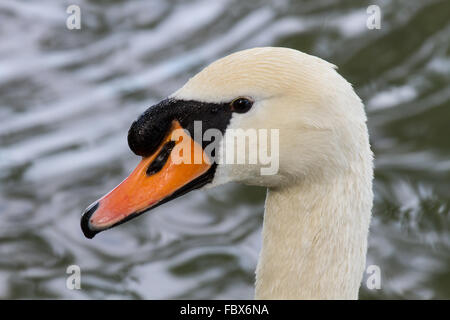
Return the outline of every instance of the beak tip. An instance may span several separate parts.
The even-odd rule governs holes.
[[[99,206],[99,202],[97,201],[89,206],[82,215],[80,224],[81,226],[82,231],[86,238],[91,239],[98,233],[102,230],[95,230],[91,228],[90,221],[89,221],[92,216]]]

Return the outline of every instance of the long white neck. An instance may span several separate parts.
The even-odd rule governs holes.
[[[286,187],[268,190],[263,230],[263,244],[256,274],[256,299],[357,299],[360,285],[365,266],[368,233],[372,204],[372,169],[369,162],[356,169],[341,174],[327,180],[303,182]]]

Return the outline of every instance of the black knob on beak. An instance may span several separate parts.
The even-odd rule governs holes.
[[[128,132],[128,144],[131,150],[137,155],[144,157],[148,156],[154,153],[170,129],[171,124],[173,119],[172,114],[172,108],[169,108],[170,100],[166,99],[155,105],[147,109],[137,120],[133,122]]]

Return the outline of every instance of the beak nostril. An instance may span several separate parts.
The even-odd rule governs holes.
[[[153,161],[151,162],[146,171],[146,175],[149,176],[155,174],[161,170],[167,161],[169,157],[171,152],[175,145],[175,141],[170,141],[166,143],[165,143],[159,153]]]
[[[90,226],[91,218],[94,213],[98,208],[99,207],[99,203],[100,202],[96,201],[87,208],[83,214],[81,220],[81,228],[85,237],[91,239],[95,236],[97,232],[91,229]]]

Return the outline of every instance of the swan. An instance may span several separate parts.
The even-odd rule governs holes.
[[[192,190],[220,185],[232,181],[267,187],[262,236],[262,246],[256,270],[255,299],[357,299],[364,270],[372,205],[373,156],[370,147],[364,106],[352,87],[336,70],[334,65],[319,58],[293,49],[274,47],[264,47],[239,51],[213,62],[166,99],[148,109],[131,125],[128,135],[129,149],[143,158],[131,175],[108,194],[88,207],[81,218],[81,227],[86,237],[91,238],[99,232],[111,228]],[[227,133],[238,129],[263,129],[278,130],[278,139],[264,144],[259,140],[252,146],[268,152],[271,145],[277,145],[278,166],[275,173],[262,174],[266,165],[259,160],[252,164],[221,161],[231,139],[227,139]],[[217,153],[205,157],[206,142],[193,138],[195,123],[201,121],[203,133],[212,128],[225,135],[217,143]],[[193,163],[175,163],[175,150],[181,141],[189,142],[192,147],[189,152],[192,157],[200,156],[201,160]],[[170,137],[177,130],[179,138]]]

